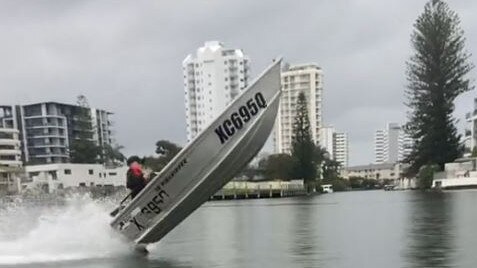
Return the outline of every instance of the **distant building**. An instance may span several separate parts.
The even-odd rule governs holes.
[[[396,163],[383,163],[381,164],[373,164],[356,166],[348,167],[342,172],[342,176],[347,179],[351,177],[359,177],[367,179],[372,179],[381,180],[388,179],[392,180],[401,179],[403,170],[406,167],[402,164]]]
[[[346,168],[347,166],[348,168],[349,158],[349,148],[348,137],[347,133],[340,133],[336,132],[334,136],[334,151],[335,149],[334,155],[334,159],[340,163],[342,167]]]
[[[345,168],[348,166],[349,158],[349,148],[348,137],[347,133],[336,132],[335,128],[331,126],[327,127],[320,128],[320,143],[319,141],[320,146],[326,149],[329,154],[329,157],[337,161],[341,164],[341,167]]]
[[[388,158],[388,154],[386,146],[387,142],[386,131],[381,129],[380,130],[376,130],[374,138],[375,156],[375,163],[382,163],[386,162],[385,158]]]
[[[413,143],[411,137],[404,132],[403,127],[396,123],[388,123],[385,129],[380,129],[375,132],[375,137],[374,141],[375,145],[375,163],[379,164],[384,163],[394,163],[399,162],[403,160],[409,155],[412,150]]]
[[[29,179],[29,181],[24,183],[24,188],[27,189],[36,188],[49,193],[67,188],[86,187],[110,187],[125,186],[125,175],[127,171],[127,167],[107,168],[100,164],[69,164],[52,164],[25,166],[25,169]]]
[[[91,140],[100,146],[111,144],[113,140],[111,126],[112,125],[110,117],[112,113],[102,110],[91,108],[84,108],[79,106],[54,102],[43,102],[27,105],[17,105],[5,118],[15,126],[19,130],[20,134],[22,154],[22,160],[29,163],[39,164],[54,163],[66,163],[70,161],[69,146],[78,136],[83,130],[79,127],[81,118],[78,116],[82,108],[86,109],[91,118],[92,131],[88,134]]]
[[[189,54],[182,63],[183,67],[185,98],[185,104],[187,127],[187,140],[191,140],[210,123],[213,119],[224,111],[227,105],[247,87],[249,78],[250,68],[250,60],[241,49],[231,49],[224,47],[223,43],[216,41],[209,41],[202,47],[197,50],[195,55]]]
[[[474,107],[473,111],[466,114],[466,118],[467,126],[465,130],[464,138],[464,142],[466,150],[466,156],[470,156],[473,149],[477,147],[477,98],[474,98]]]
[[[20,189],[20,179],[22,171],[21,151],[20,146],[19,132],[17,128],[16,122],[13,118],[14,107],[10,106],[0,106],[0,195],[17,193]]]
[[[275,128],[274,139],[276,153],[291,153],[291,147],[293,132],[293,126],[296,113],[296,104],[298,96],[302,91],[305,94],[308,105],[308,111],[310,123],[310,129],[313,141],[318,145],[320,138],[320,129],[322,125],[322,102],[323,80],[323,70],[312,62],[311,64],[287,65],[282,71],[281,77],[282,91],[281,100]]]
[[[334,146],[335,128],[331,126],[327,126],[329,127],[322,127],[320,130],[320,136],[319,145],[323,148],[329,153],[329,157],[333,159],[334,159],[334,153],[335,151]]]

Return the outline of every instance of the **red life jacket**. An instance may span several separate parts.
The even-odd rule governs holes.
[[[131,163],[130,170],[134,176],[141,177],[143,177],[143,173],[140,165],[136,163],[133,163],[132,165]]]

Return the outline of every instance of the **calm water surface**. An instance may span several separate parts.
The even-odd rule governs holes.
[[[3,210],[0,214],[0,265],[25,267],[281,267],[477,267],[477,190],[439,193],[423,193],[415,191],[398,192],[370,191],[338,193],[309,197],[278,199],[246,200],[208,202],[163,240],[150,248],[151,254],[146,258],[132,255],[126,245],[107,229],[108,218],[103,215],[107,209],[90,200],[75,201],[66,208],[54,209],[16,207]]]

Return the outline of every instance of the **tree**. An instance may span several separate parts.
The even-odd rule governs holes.
[[[339,176],[339,169],[341,165],[339,162],[333,159],[326,158],[323,163],[322,169],[323,175],[323,179],[337,179]]]
[[[381,188],[383,184],[387,184],[391,183],[389,181],[385,182],[387,180],[383,180],[383,182],[378,181],[380,180],[374,179],[369,179],[362,177],[357,176],[353,176],[348,178],[350,188],[355,189],[363,189],[361,190],[368,189],[372,189]]]
[[[292,175],[293,165],[294,164],[293,159],[289,154],[273,154],[264,159],[261,160],[259,164],[260,169],[263,170],[263,174],[266,180],[271,180],[286,180],[285,181],[293,179]]]
[[[434,165],[426,165],[422,167],[421,168],[417,176],[417,184],[418,188],[422,190],[429,189],[432,185],[432,184],[434,173],[438,171],[438,166]]]
[[[316,161],[316,147],[312,140],[310,129],[310,124],[308,114],[307,100],[304,93],[302,91],[298,96],[296,107],[297,112],[295,118],[293,128],[292,151],[292,155],[294,162],[292,173],[293,177],[297,179],[303,179],[304,183],[307,187],[307,191],[311,191],[317,177],[317,169],[318,165]]]
[[[474,146],[471,152],[471,157],[477,157],[477,147],[475,146]]]
[[[244,169],[237,174],[236,178],[244,178],[248,181],[252,181],[257,179],[261,179],[262,171],[263,170],[259,167],[256,167],[252,165],[247,165]]]
[[[464,49],[465,40],[458,15],[448,7],[446,3],[440,0],[431,0],[425,6],[424,11],[417,19],[411,39],[414,54],[407,63],[407,77],[408,83],[406,93],[407,100],[406,104],[411,110],[408,114],[408,122],[405,129],[415,141],[411,153],[406,160],[410,165],[408,175],[415,175],[421,166],[432,164],[437,164],[442,171],[446,162],[451,162],[461,155],[463,147],[458,143],[460,139],[455,126],[456,121],[452,115],[454,108],[454,101],[457,96],[474,88],[466,76],[474,66],[469,62],[470,55]]]
[[[329,158],[329,152],[324,148],[318,145],[315,145],[314,150],[314,160],[318,168],[317,169],[317,178],[321,178],[324,171],[323,166],[324,168],[324,161]]]
[[[96,163],[100,162],[100,157],[102,152],[101,147],[97,145],[93,139],[93,134],[94,132],[92,118],[90,113],[91,111],[84,96],[80,95],[77,102],[78,106],[75,107],[75,117],[73,123],[70,127],[73,139],[69,145],[71,162],[74,163]]]
[[[156,143],[156,148],[155,152],[159,155],[159,157],[149,156],[144,158],[144,165],[149,168],[157,172],[163,169],[172,159],[182,148],[176,144],[166,140],[161,140]]]
[[[156,143],[156,150],[155,152],[163,157],[168,158],[166,159],[171,160],[182,148],[176,144],[166,140],[161,140]]]
[[[113,146],[109,144],[105,144],[102,149],[103,153],[102,157],[103,159],[103,163],[111,165],[117,165],[124,162],[127,159],[121,151],[124,147],[124,146],[116,144]]]
[[[365,178],[356,176],[352,176],[348,178],[350,186],[353,189],[358,189],[362,188],[363,180],[364,182]]]

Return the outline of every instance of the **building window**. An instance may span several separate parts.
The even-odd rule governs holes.
[[[118,174],[115,172],[109,172],[109,176],[115,176]]]
[[[71,169],[65,169],[64,172],[65,175],[71,175]]]
[[[79,183],[79,186],[82,187],[86,187],[86,183],[82,182],[83,183]]]
[[[94,173],[93,169],[89,169],[88,172],[89,175],[93,175]]]

